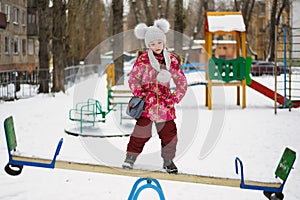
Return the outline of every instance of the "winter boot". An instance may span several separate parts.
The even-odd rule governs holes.
[[[178,172],[178,170],[176,166],[172,160],[164,160],[163,168],[167,171],[165,172],[167,172],[171,174],[177,174]]]
[[[132,169],[135,161],[136,161],[137,156],[133,155],[127,153],[126,156],[126,158],[123,164],[122,163],[122,168],[128,169]]]

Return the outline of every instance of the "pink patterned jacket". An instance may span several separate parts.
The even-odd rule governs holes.
[[[180,68],[178,61],[174,55],[170,53],[171,64],[169,71],[172,75],[172,78],[176,86],[175,92],[170,90],[170,82],[166,83],[161,83],[155,80],[158,72],[151,66],[148,56],[148,51],[138,57],[130,73],[130,76],[128,82],[133,95],[142,98],[144,98],[145,102],[144,112],[143,110],[142,116],[146,117],[155,122],[163,122],[175,119],[176,117],[174,105],[180,102],[184,96],[186,92],[187,88],[187,81],[185,76],[183,72]],[[162,66],[162,68],[166,69],[165,66],[164,58],[162,54],[156,55],[154,54],[156,58]]]

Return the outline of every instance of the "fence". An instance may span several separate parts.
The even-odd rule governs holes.
[[[37,69],[30,72],[26,70],[20,70],[14,69],[16,70],[12,70],[0,71],[0,100],[5,100],[5,101],[29,97],[36,95],[38,91],[39,85],[39,81],[46,81],[50,83],[52,86],[52,76],[51,72],[48,71],[50,70],[41,69]],[[43,71],[45,71],[47,75],[45,79],[41,80],[39,80],[39,73]]]
[[[91,76],[96,74],[96,75],[100,76],[105,70],[106,68],[106,64],[93,64],[89,65],[84,65],[70,66],[65,68],[64,73],[64,78],[65,90],[66,90],[74,85],[74,84],[86,79]]]
[[[35,96],[38,92],[39,87],[41,82],[45,82],[49,84],[49,93],[51,89],[53,84],[53,74],[52,70],[44,69],[36,69],[31,72],[24,70],[12,70],[0,71],[0,100],[8,101],[11,100],[30,97]],[[65,90],[71,87],[76,83],[86,79],[91,76],[95,74],[99,76],[105,71],[106,63],[101,65],[85,65],[69,66],[64,69],[64,84]],[[42,81],[38,75],[43,72],[47,75]]]

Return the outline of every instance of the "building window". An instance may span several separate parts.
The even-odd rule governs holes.
[[[39,40],[35,40],[34,43],[35,41],[34,48],[35,46],[35,50],[34,51],[36,52],[34,52],[37,57],[39,50]]]
[[[28,55],[33,55],[34,53],[34,43],[33,39],[28,39]]]
[[[5,37],[5,53],[8,54],[9,54],[9,38],[7,37]]]
[[[19,9],[14,7],[14,16],[13,20],[14,24],[18,24],[19,22],[19,18],[18,20],[19,14]]]
[[[26,39],[22,39],[22,54],[25,55],[26,55]]]
[[[31,13],[29,13],[28,16],[28,24],[35,24],[35,15]]]
[[[14,54],[18,54],[19,52],[19,38],[17,37],[14,38],[14,44],[13,42],[14,46]]]
[[[24,11],[22,11],[22,25],[25,25],[26,23],[26,12]]]
[[[260,3],[259,6],[259,15],[260,17],[264,17],[265,15],[265,9],[266,5],[264,3]]]
[[[5,5],[5,13],[7,18],[7,22],[11,21],[10,20],[10,6],[6,4]]]

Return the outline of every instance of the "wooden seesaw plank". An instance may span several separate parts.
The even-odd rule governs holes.
[[[150,178],[154,179],[175,181],[184,182],[203,184],[222,186],[235,187],[241,188],[240,187],[241,180],[237,179],[227,178],[207,176],[187,174],[169,174],[165,172],[156,171],[152,171],[132,169],[132,170],[115,167],[101,165],[82,163],[57,160],[56,159],[55,168],[80,171],[101,173],[114,175],[118,175],[136,177]],[[33,162],[45,163],[49,163],[52,161],[48,159],[19,156],[12,155],[13,160]],[[252,181],[245,181],[246,184],[258,186],[279,188],[281,185],[281,183],[276,183]]]

